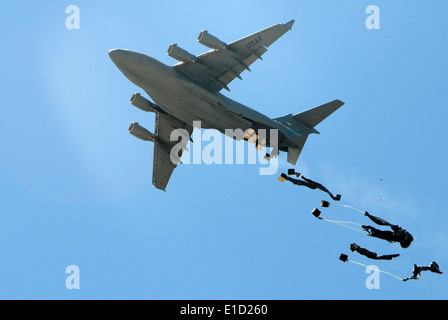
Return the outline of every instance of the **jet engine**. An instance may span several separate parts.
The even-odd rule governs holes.
[[[167,54],[171,57],[179,61],[184,62],[195,62],[197,57],[193,55],[185,50],[181,48],[176,44],[171,44],[167,50]]]
[[[144,141],[150,141],[155,142],[156,137],[155,136],[154,134],[150,132],[146,129],[144,127],[140,126],[138,122],[135,122],[131,124],[128,130],[129,133],[138,138]]]
[[[201,31],[198,37],[198,42],[209,48],[214,49],[226,49],[228,45],[217,38],[212,35],[207,32],[209,31]]]
[[[130,100],[130,103],[134,106],[144,111],[148,112],[152,112],[156,113],[157,111],[157,106],[153,103],[151,102],[147,99],[141,96],[140,93],[137,93],[133,94]]]

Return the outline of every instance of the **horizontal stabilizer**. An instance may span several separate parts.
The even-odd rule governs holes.
[[[293,119],[303,124],[309,128],[313,128],[330,115],[338,109],[345,103],[339,100],[335,100],[325,104],[292,116]]]

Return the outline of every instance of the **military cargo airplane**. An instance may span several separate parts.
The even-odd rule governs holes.
[[[216,129],[225,134],[226,129],[240,129],[245,132],[244,139],[273,149],[268,158],[278,155],[279,151],[287,152],[287,161],[295,166],[309,134],[320,134],[314,127],[344,104],[339,99],[301,113],[287,115],[272,119],[248,107],[226,97],[219,92],[223,89],[229,90],[228,85],[234,78],[242,79],[240,74],[245,70],[250,71],[250,65],[265,54],[269,46],[291,29],[294,19],[284,24],[280,23],[230,43],[225,43],[206,31],[201,31],[198,37],[200,43],[211,49],[206,53],[196,56],[183,49],[176,44],[170,44],[167,54],[180,62],[173,66],[168,66],[144,54],[122,49],[110,49],[109,56],[118,68],[128,79],[147,93],[154,103],[145,98],[139,93],[133,94],[130,103],[143,111],[156,113],[155,134],[151,133],[136,122],[131,124],[128,131],[137,138],[154,143],[153,177],[152,182],[155,187],[165,191],[173,171],[180,161],[181,152],[177,160],[170,159],[170,150],[179,141],[170,141],[171,132],[175,129],[183,129],[191,135],[193,131],[193,121],[201,121],[201,128]],[[275,142],[269,135],[260,143],[258,133],[262,129],[267,131],[278,129]],[[236,141],[242,137],[232,136]]]

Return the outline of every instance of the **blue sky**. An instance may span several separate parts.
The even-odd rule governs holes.
[[[144,1],[7,2],[0,14],[2,60],[0,64],[2,96],[0,178],[1,197],[0,234],[0,299],[448,299],[448,246],[446,205],[447,123],[445,113],[448,97],[447,26],[446,15],[448,4],[442,1],[321,0],[317,1],[229,1],[219,4],[214,2]],[[172,42],[197,55],[208,50],[196,41],[200,30],[207,30],[227,43],[272,25],[295,20],[293,31],[286,34],[242,78],[231,83],[225,95],[272,117],[299,112],[338,98],[347,104],[316,128],[322,133],[310,137],[295,168],[310,178],[324,183],[332,192],[342,194],[342,203],[361,208],[406,228],[416,237],[408,250],[314,218],[310,213],[327,195],[278,181],[276,176],[259,176],[259,165],[184,165],[177,168],[165,194],[151,186],[153,145],[136,139],[126,132],[130,122],[137,121],[152,131],[155,118],[129,105],[130,95],[141,90],[128,81],[108,58],[109,48],[126,48],[145,53],[169,65],[177,63],[165,54]],[[421,280],[403,283],[382,273],[379,289],[367,290],[365,268],[337,260],[342,251],[357,263],[372,264],[401,277],[410,277],[413,264],[425,265],[437,260],[444,275],[424,273]],[[349,252],[352,241],[379,253],[401,253],[399,259],[379,263]],[[329,219],[368,222],[361,214],[333,205],[323,213]],[[78,265],[81,275],[81,290],[66,290],[66,266]],[[380,30],[367,30],[365,8],[372,3],[380,8]],[[65,8],[72,4],[80,7],[80,30],[67,30]],[[281,171],[289,169],[284,154],[279,159]]]

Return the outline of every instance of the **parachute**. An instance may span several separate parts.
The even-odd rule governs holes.
[[[341,254],[339,258],[339,260],[343,261],[344,262],[350,262],[354,264],[360,265],[367,268],[371,268],[370,267],[364,264],[354,261],[348,259],[348,255],[344,254]],[[406,280],[402,278],[389,272],[382,270],[378,269],[378,271],[389,275],[399,280],[404,281]]]
[[[361,233],[365,233],[360,229],[358,229],[351,226],[349,225],[358,226],[362,226],[361,224],[353,222],[347,221],[338,221],[326,219],[320,216],[321,212],[318,208],[314,208],[312,212],[313,215],[320,220],[333,223]]]

